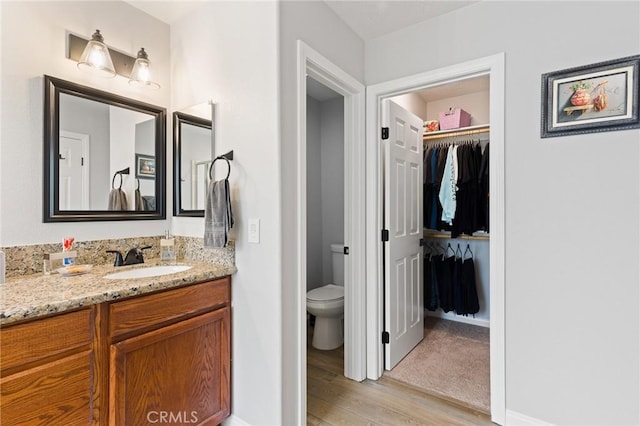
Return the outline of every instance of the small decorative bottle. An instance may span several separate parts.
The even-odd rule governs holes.
[[[175,248],[174,239],[170,234],[169,230],[165,230],[165,238],[160,239],[160,254],[161,262],[171,264],[175,264],[177,256]]]

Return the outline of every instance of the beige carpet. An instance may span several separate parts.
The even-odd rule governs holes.
[[[482,327],[430,317],[425,317],[425,338],[391,371],[384,372],[386,376],[459,402],[487,413],[490,413],[489,329]]]

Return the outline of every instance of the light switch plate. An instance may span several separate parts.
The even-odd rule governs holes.
[[[260,241],[260,220],[256,218],[253,218],[248,220],[248,242],[251,243],[259,243]]]

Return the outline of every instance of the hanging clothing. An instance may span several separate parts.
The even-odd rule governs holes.
[[[429,254],[424,257],[424,285],[423,289],[424,299],[424,308],[430,311],[437,311],[439,298],[437,284],[437,277],[432,255]]]
[[[432,210],[436,208],[433,205],[433,181],[435,177],[432,171],[432,158],[435,148],[430,147],[425,150],[423,158],[424,181],[423,184],[423,221],[424,227],[432,229],[431,221],[432,215]]]
[[[443,210],[442,205],[439,199],[439,195],[441,186],[443,182],[444,172],[448,150],[449,148],[445,147],[438,150],[437,164],[436,175],[434,185],[434,196],[437,210],[435,220],[436,224],[434,229],[441,230],[449,230],[451,225],[441,220]]]
[[[461,262],[461,287],[463,303],[462,312],[457,312],[462,315],[475,314],[479,312],[479,301],[477,291],[475,275],[475,268],[473,258],[468,258]]]
[[[489,232],[489,185],[489,143],[487,143],[482,154],[481,159],[478,176],[478,229]]]
[[[441,187],[439,193],[439,199],[442,206],[442,211],[441,220],[450,225],[451,225],[456,212],[457,170],[458,167],[455,158],[454,152],[457,148],[454,146],[448,146]]]
[[[459,171],[457,185],[458,189],[457,196],[457,208],[452,229],[452,237],[454,238],[464,233],[470,235],[476,230],[477,217],[476,213],[477,209],[477,164],[479,160],[477,156],[477,146],[466,144],[461,146],[458,151]]]

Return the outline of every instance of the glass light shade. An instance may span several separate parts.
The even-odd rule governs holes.
[[[107,47],[103,42],[103,38],[98,29],[92,36],[92,39],[87,44],[78,62],[78,68],[86,71],[90,71],[104,77],[114,77],[116,74],[114,66]]]
[[[148,87],[156,89],[160,88],[160,84],[151,81],[150,66],[150,62],[147,54],[142,47],[138,54],[137,53],[137,58],[133,66],[129,82],[132,86]]]

